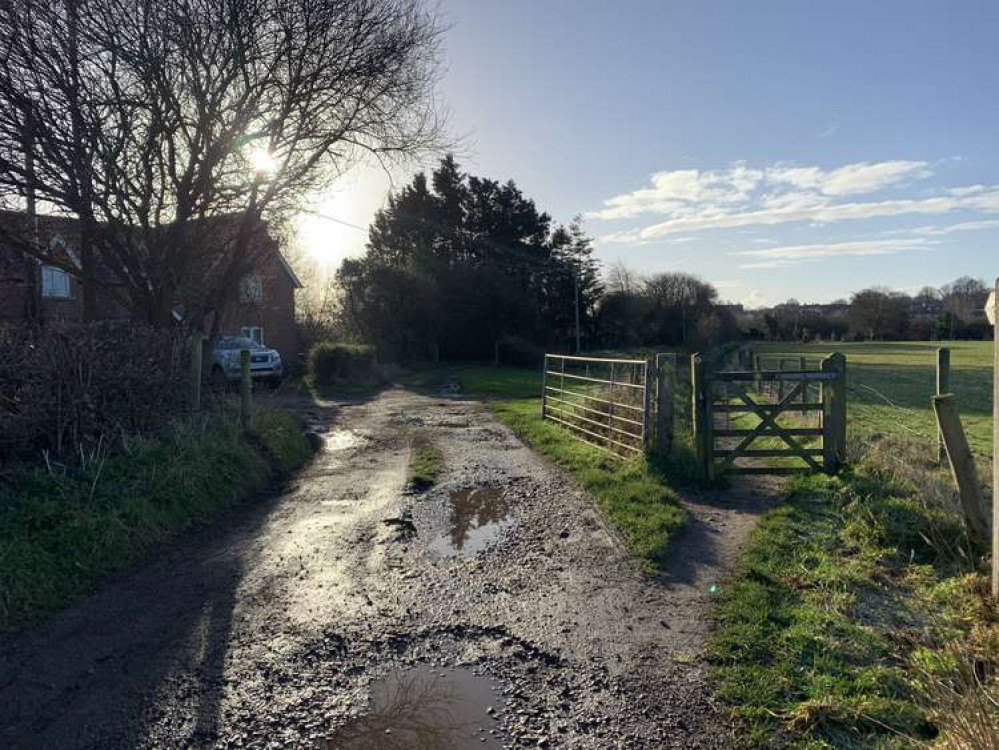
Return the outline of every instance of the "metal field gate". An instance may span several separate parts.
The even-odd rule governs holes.
[[[739,369],[711,371],[699,354],[692,357],[691,374],[693,393],[693,437],[699,462],[709,479],[718,471],[736,474],[789,474],[836,470],[844,455],[846,440],[845,356],[837,353],[825,358],[818,369],[779,369]]]
[[[652,363],[645,360],[600,358],[547,354],[544,359],[542,393],[542,418],[558,424],[570,430],[578,439],[615,455],[626,457],[643,453],[651,441],[651,400],[656,381]]]

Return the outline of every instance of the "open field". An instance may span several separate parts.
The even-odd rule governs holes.
[[[956,394],[958,406],[971,447],[979,457],[991,457],[992,397],[992,342],[876,342],[791,344],[769,343],[754,344],[753,348],[764,358],[763,367],[775,367],[778,356],[797,357],[803,355],[813,362],[834,351],[842,352],[848,359],[848,428],[855,433],[882,432],[935,442],[936,428],[930,399],[935,392],[936,351],[941,345],[951,348],[951,390]],[[798,366],[787,362],[787,370]]]

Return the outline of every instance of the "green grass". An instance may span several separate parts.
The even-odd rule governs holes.
[[[847,358],[848,416],[850,428],[862,435],[873,433],[889,433],[919,437],[925,440],[935,440],[936,424],[931,402],[935,389],[937,347],[946,346],[951,349],[951,390],[956,394],[958,406],[971,448],[981,456],[992,456],[992,374],[993,342],[863,342],[837,343],[821,342],[802,345],[770,343],[752,344],[753,348],[765,358],[764,367],[773,367],[778,355],[796,356],[806,355],[812,363],[831,352],[842,352]]]
[[[541,388],[541,370],[489,366],[485,365],[446,365],[412,373],[401,379],[402,385],[421,390],[436,390],[451,380],[458,380],[463,393],[478,398],[540,398]]]
[[[405,385],[432,391],[450,380],[457,380],[462,394],[475,398],[483,398],[498,417],[534,448],[571,472],[583,486],[593,494],[613,525],[619,530],[633,552],[651,572],[664,560],[670,534],[684,523],[685,516],[669,483],[671,477],[692,476],[687,464],[681,460],[670,463],[641,458],[626,461],[609,456],[604,451],[577,440],[567,431],[550,422],[542,422],[540,412],[541,371],[474,365],[441,367],[415,374],[405,379]]]
[[[216,512],[248,499],[275,479],[303,464],[310,453],[296,417],[283,411],[260,410],[256,422],[256,435],[249,439],[242,434],[232,413],[218,412],[199,422],[176,423],[161,438],[127,439],[123,451],[79,470],[49,472],[44,466],[13,467],[0,485],[0,630],[19,625],[42,612],[60,607],[77,595],[92,590],[103,575],[136,564],[152,546],[181,529],[209,521]]]
[[[933,470],[916,456],[907,456],[902,474],[892,460],[903,449],[885,444],[872,449],[854,470],[833,478],[817,475],[797,480],[786,504],[767,513],[757,527],[731,584],[725,588],[717,609],[720,626],[710,647],[720,695],[744,723],[747,747],[842,748],[905,748],[934,737],[938,729],[936,719],[947,714],[925,699],[926,669],[952,644],[965,642],[973,628],[995,621],[981,594],[986,582],[970,562],[984,550],[969,543],[958,520],[931,491],[935,481]]]
[[[443,454],[437,446],[424,440],[417,440],[413,443],[407,482],[408,486],[419,491],[425,490],[433,485],[436,481],[443,469]]]

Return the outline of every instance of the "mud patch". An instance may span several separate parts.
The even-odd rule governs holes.
[[[477,747],[498,750],[502,747],[495,717],[498,701],[497,685],[465,668],[434,669],[426,665],[419,665],[413,668],[395,671],[373,683],[369,695],[369,712],[349,723],[319,746],[324,750],[470,750]]]
[[[499,536],[502,530],[510,524],[509,516],[512,506],[505,493],[500,488],[467,488],[452,492],[448,500],[450,512],[449,529],[447,534],[434,540],[431,544],[431,549],[441,555],[467,557],[472,556],[486,547]]]

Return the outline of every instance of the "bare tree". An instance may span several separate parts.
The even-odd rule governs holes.
[[[444,127],[433,95],[439,68],[440,26],[419,0],[0,0],[0,204],[19,209],[30,196],[45,210],[80,220],[81,263],[50,257],[28,228],[16,232],[4,223],[5,240],[27,254],[58,265],[117,300],[154,325],[166,325],[180,311],[189,324],[198,325],[233,294],[261,244],[262,220],[279,223],[292,215],[306,194],[322,189],[366,153],[385,160],[406,157],[439,147]]]

